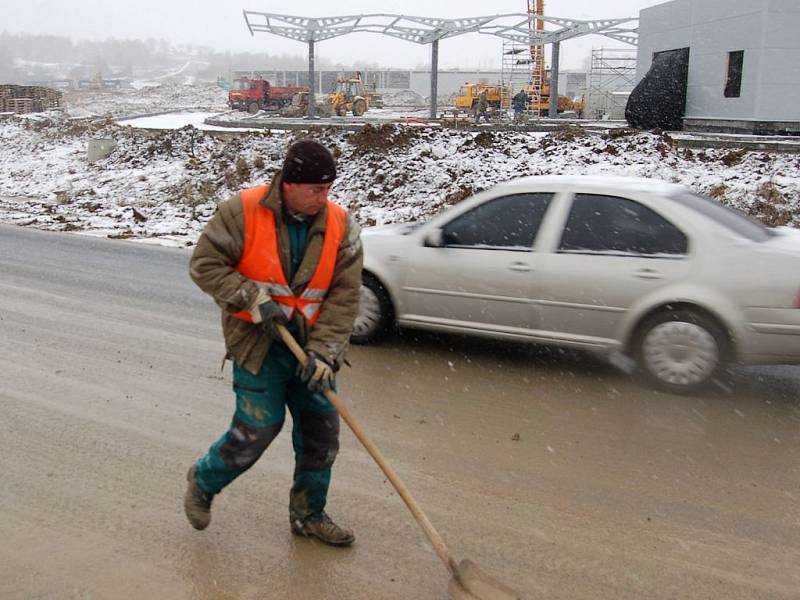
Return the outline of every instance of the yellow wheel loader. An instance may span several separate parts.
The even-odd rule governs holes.
[[[352,77],[337,79],[336,88],[328,95],[328,103],[331,107],[334,113],[339,116],[346,116],[350,111],[355,116],[361,116],[369,109],[370,103],[370,96],[366,91],[359,71]]]

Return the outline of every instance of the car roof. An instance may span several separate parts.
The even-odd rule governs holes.
[[[596,175],[549,175],[547,176],[534,176],[515,179],[499,184],[498,187],[517,187],[526,186],[541,187],[590,189],[596,191],[618,192],[623,191],[641,191],[663,195],[673,194],[680,191],[687,191],[687,186],[666,182],[661,180],[635,177]]]

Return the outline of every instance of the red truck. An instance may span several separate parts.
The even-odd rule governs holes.
[[[251,114],[255,114],[260,110],[278,110],[283,107],[290,105],[294,96],[301,92],[308,92],[308,87],[282,87],[272,86],[268,81],[258,78],[254,79],[243,77],[234,80],[232,88],[228,93],[228,104],[231,109],[245,110]]]

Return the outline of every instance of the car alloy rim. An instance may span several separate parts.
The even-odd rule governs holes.
[[[673,385],[688,386],[699,384],[712,375],[719,363],[719,348],[715,339],[707,330],[696,324],[680,321],[669,321],[657,325],[647,333],[643,341],[642,350],[646,368],[660,380]]]
[[[360,292],[358,314],[355,321],[353,331],[355,335],[367,335],[376,328],[381,318],[381,310],[379,298],[375,292],[365,285],[361,285]]]

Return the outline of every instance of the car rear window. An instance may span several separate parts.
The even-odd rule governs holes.
[[[740,236],[755,242],[763,242],[771,239],[774,234],[765,226],[737,210],[728,207],[710,198],[697,194],[686,192],[671,196],[676,202],[709,218]]]
[[[600,253],[619,256],[632,255],[638,256],[673,257],[684,255],[688,252],[688,241],[685,235],[671,223],[647,207],[629,199],[613,196],[589,194],[576,194],[559,248],[561,253]]]

